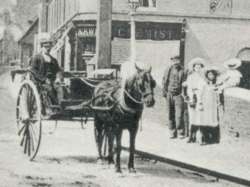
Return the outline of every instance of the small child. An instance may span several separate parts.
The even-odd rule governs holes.
[[[219,95],[217,91],[216,83],[219,73],[217,69],[215,68],[210,68],[205,71],[205,76],[207,83],[205,87],[204,88],[202,95],[202,101],[204,105],[204,113],[202,126],[200,127],[204,141],[203,143],[218,143],[220,139],[219,126],[219,105],[220,107]]]

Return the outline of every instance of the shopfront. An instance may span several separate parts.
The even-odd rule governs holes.
[[[76,22],[74,23],[75,27],[73,31],[72,33],[71,31],[71,48],[73,49],[71,55],[71,70],[78,71],[86,71],[86,68],[88,63],[94,56],[96,52],[95,53],[96,45],[96,25],[95,21],[87,21],[85,22]]]
[[[135,44],[136,48],[136,60],[146,63],[150,64],[152,67],[152,73],[158,84],[161,85],[162,77],[166,66],[168,66],[170,62],[170,59],[172,56],[179,55],[184,59],[184,52],[182,46],[184,42],[182,32],[183,24],[182,22],[178,23],[151,22],[150,22],[136,22],[136,40]],[[112,64],[121,64],[130,59],[130,27],[129,22],[114,21],[112,31],[113,31],[112,44]]]

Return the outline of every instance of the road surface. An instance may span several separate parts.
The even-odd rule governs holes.
[[[11,84],[9,73],[5,73],[0,76],[0,151],[0,187],[68,187],[72,187],[127,186],[159,187],[166,186],[177,187],[181,186],[194,187],[202,187],[211,186],[215,187],[226,186],[240,186],[222,181],[217,181],[213,178],[202,175],[168,165],[149,161],[144,161],[138,158],[135,161],[137,170],[137,174],[130,174],[126,168],[128,155],[124,151],[122,154],[122,162],[123,174],[118,174],[114,172],[114,166],[105,165],[96,163],[96,147],[94,143],[93,129],[93,125],[90,121],[85,127],[85,129],[81,129],[80,124],[75,122],[59,122],[59,126],[54,134],[44,133],[42,139],[42,143],[37,158],[34,162],[30,162],[23,154],[18,145],[15,124],[15,95],[19,85]],[[45,123],[44,128],[46,133],[50,130],[49,126],[53,125],[53,123]]]

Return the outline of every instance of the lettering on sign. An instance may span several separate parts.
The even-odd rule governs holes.
[[[77,32],[77,36],[80,37],[95,37],[95,32],[96,28],[94,27],[85,27],[83,28],[79,28]]]
[[[141,23],[136,23],[136,39],[139,40],[179,40],[181,36],[181,24],[169,23],[157,23],[143,22],[139,22]],[[118,23],[113,25],[112,33],[113,37],[124,38],[130,38],[130,28],[128,23],[124,22],[120,22]]]

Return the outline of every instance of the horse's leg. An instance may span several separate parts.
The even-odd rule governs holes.
[[[114,164],[113,153],[114,139],[114,135],[113,130],[110,126],[110,128],[108,128],[108,133],[107,131],[108,139],[108,163],[110,164]]]
[[[136,171],[134,167],[134,159],[135,145],[135,141],[138,128],[138,125],[136,125],[136,128],[133,128],[129,129],[130,141],[130,152],[128,166],[129,172],[133,173],[137,172]]]
[[[97,119],[94,120],[94,125],[95,137],[98,153],[98,160],[101,159],[99,160],[103,160],[102,149],[103,137],[103,133],[104,129],[103,128],[103,124]]]
[[[122,173],[121,172],[120,160],[121,148],[121,143],[122,133],[122,129],[117,129],[115,135],[116,133],[116,141],[117,145],[116,152],[117,150],[116,161],[116,166],[115,164],[116,168],[116,172]]]

